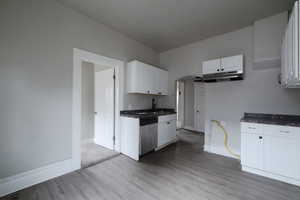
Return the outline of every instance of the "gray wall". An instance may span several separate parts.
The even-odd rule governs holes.
[[[235,152],[240,153],[240,120],[244,112],[273,113],[292,114],[300,114],[300,89],[284,89],[278,83],[278,76],[280,72],[280,65],[274,68],[260,69],[253,68],[253,26],[215,37],[165,52],[160,55],[161,66],[170,70],[169,79],[170,77],[169,87],[172,95],[164,100],[163,104],[175,107],[175,91],[173,86],[175,80],[181,77],[194,74],[201,74],[202,61],[218,57],[227,56],[243,53],[245,56],[245,80],[234,82],[224,82],[205,84],[205,122],[205,144],[208,149],[224,155],[228,154],[223,145],[223,133],[209,122],[213,119],[225,121],[225,127],[229,133],[229,144]]]
[[[94,89],[95,87],[95,67],[93,63],[83,62],[82,63],[82,111],[81,109],[82,115],[81,134],[81,138],[83,141],[89,139],[93,139],[94,137],[94,116],[95,118],[94,111],[95,113],[94,105],[95,99],[94,101],[95,95]]]
[[[184,93],[184,110],[185,108],[184,115],[185,115],[184,122],[184,127],[189,128],[194,128],[194,86],[193,81],[189,80],[186,80],[184,86],[185,86]]]
[[[0,178],[5,177],[67,159],[71,157],[72,84],[73,60],[73,48],[78,48],[106,56],[128,61],[134,59],[139,59],[157,65],[159,57],[154,51],[139,43],[115,31],[110,29],[79,13],[63,6],[54,0],[29,0],[25,1],[13,0],[2,0],[0,8],[0,92],[1,95],[0,106]],[[124,104],[126,108],[129,101],[137,102],[132,105],[143,106],[151,106],[151,97],[145,97],[133,96],[126,95]]]

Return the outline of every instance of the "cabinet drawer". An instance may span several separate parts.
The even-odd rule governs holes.
[[[277,125],[264,125],[263,131],[264,129],[264,134],[273,137],[281,137],[295,139],[300,139],[300,128],[298,127],[283,126]]]
[[[241,125],[241,131],[242,133],[246,133],[261,134],[263,131],[263,126],[262,124],[252,123],[242,122]]]
[[[169,115],[159,116],[158,121],[159,122],[165,122],[169,121],[176,120],[176,114],[171,114],[173,115]]]

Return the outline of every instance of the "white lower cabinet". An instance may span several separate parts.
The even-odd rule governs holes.
[[[300,185],[300,161],[299,157],[300,147],[300,128],[284,126],[254,124],[246,123],[242,123],[241,162],[243,170],[286,182],[297,185]],[[257,129],[257,132],[253,131]]]
[[[290,139],[288,139],[280,137],[271,137],[267,136],[266,141],[264,145],[265,159],[265,164],[264,169],[267,171],[281,175],[293,178],[297,178],[300,179],[300,167],[299,156],[300,148],[299,139],[298,141]]]
[[[255,134],[247,133],[246,133],[242,135],[242,165],[244,165],[255,168],[260,169],[263,167],[263,154],[261,153],[263,150],[263,137]]]
[[[163,116],[159,117],[158,128],[158,134],[157,149],[163,148],[165,146],[176,141],[177,137],[176,128],[176,115],[166,115],[168,116]]]

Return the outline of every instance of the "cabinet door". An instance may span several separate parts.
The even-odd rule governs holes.
[[[236,55],[238,56],[225,57],[221,59],[221,72],[226,72],[237,71],[241,69],[242,69],[243,63],[243,55]]]
[[[140,65],[144,67],[142,67],[143,71],[140,77],[141,81],[141,83],[145,89],[145,93],[148,94],[156,94],[157,92],[155,82],[155,68],[149,65],[144,63],[140,63]]]
[[[300,165],[299,154],[300,150],[299,141],[291,138],[267,136],[264,141],[264,146],[265,170],[273,173],[282,175],[287,177],[296,178],[300,178]]]
[[[173,141],[177,138],[176,125],[176,120],[171,120],[170,122],[169,120],[168,126],[168,130],[169,142]]]
[[[155,85],[156,83],[156,90],[158,95],[168,95],[168,72],[164,70],[158,69],[157,67],[155,74],[156,74],[155,79],[156,77]]]
[[[263,137],[256,134],[246,133],[242,133],[242,146],[241,144],[242,150],[242,154],[241,158],[242,164],[243,165],[250,167],[252,167],[258,169],[263,169]]]
[[[158,123],[158,139],[157,143],[158,145],[157,144],[158,147],[166,144],[169,142],[169,135],[168,126],[167,122],[162,122]]]
[[[287,76],[288,74],[287,65],[288,67],[287,60],[287,32],[285,32],[282,44],[281,55],[281,84],[283,85],[287,85],[287,80],[288,80]]]
[[[126,76],[127,82],[127,92],[130,93],[152,94],[156,93],[155,88],[155,73],[154,69],[150,65],[137,61],[133,61],[128,64],[127,69],[127,78]]]
[[[296,81],[294,82],[298,82],[300,77],[299,74],[299,3],[297,0],[293,9],[292,15],[293,19],[292,23],[293,23],[293,60],[293,79]]]
[[[202,71],[203,74],[211,74],[220,72],[220,69],[221,59],[213,59],[215,60],[211,60],[203,62]]]

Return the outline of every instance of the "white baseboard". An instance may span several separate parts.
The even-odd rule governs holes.
[[[243,171],[255,174],[262,176],[263,176],[273,179],[288,183],[295,185],[300,186],[300,180],[287,177],[275,174],[261,170],[253,168],[246,166],[242,166],[242,171]]]
[[[95,143],[95,139],[93,138],[88,138],[90,139],[85,139],[81,141],[81,144],[94,143]]]
[[[155,151],[157,151],[164,148],[169,145],[173,143],[175,143],[179,140],[178,139],[174,139],[176,140],[173,140],[167,143],[156,148]]]
[[[31,186],[48,180],[65,174],[74,171],[72,168],[72,159],[62,161],[39,168],[22,173],[12,176],[6,178],[0,179],[0,197],[13,193],[20,190]]]
[[[206,151],[206,152],[215,154],[227,157],[233,158],[239,160],[240,160],[240,159],[232,155],[231,154],[216,148],[205,146],[204,147],[204,151]]]
[[[202,132],[204,131],[200,131],[191,126],[186,126],[182,128],[184,129],[197,132]]]

